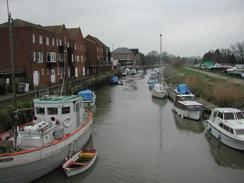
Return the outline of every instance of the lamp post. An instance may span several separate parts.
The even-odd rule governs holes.
[[[162,34],[160,34],[160,67],[162,67]]]

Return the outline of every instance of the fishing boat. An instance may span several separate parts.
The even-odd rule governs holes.
[[[83,101],[83,103],[84,107],[93,107],[95,105],[96,99],[96,94],[92,91],[88,89],[80,91],[79,91],[77,95],[82,97]]]
[[[180,116],[183,118],[185,117],[190,119],[199,120],[201,117],[204,110],[204,106],[200,103],[195,100],[195,96],[194,96],[189,88],[186,84],[179,84],[175,90],[175,91],[177,94],[174,100],[173,111],[174,111]]]
[[[151,91],[153,97],[157,98],[162,99],[166,98],[168,95],[168,94],[163,85],[164,84],[159,83],[156,83]]]
[[[8,182],[15,183],[30,182],[50,172],[61,165],[62,165],[65,160],[82,149],[91,136],[92,124],[93,118],[91,112],[85,111],[83,107],[82,98],[78,96],[73,95],[71,96],[44,96],[33,100],[34,106],[34,112],[33,121],[23,126],[17,128],[17,132],[14,136],[10,133],[0,134],[0,182]],[[8,144],[7,148],[4,144]]]
[[[97,157],[97,153],[96,149],[89,149],[87,150],[83,150],[79,152],[72,157],[63,164],[62,167],[68,177],[76,175],[81,173],[85,171],[91,167],[95,161]]]
[[[211,114],[209,118],[206,122],[207,127],[207,131],[222,143],[230,147],[235,149],[244,151],[244,115],[242,111],[238,109],[234,108],[214,108],[211,112]]]

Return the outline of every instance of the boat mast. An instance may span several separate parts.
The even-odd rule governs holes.
[[[12,84],[14,106],[14,111],[18,110],[17,109],[16,98],[16,94],[15,77],[15,65],[13,53],[13,41],[12,28],[13,20],[11,16],[11,12],[9,10],[9,5],[8,0],[7,1],[7,10],[8,16],[9,30],[9,34],[10,50],[10,54],[11,68]]]

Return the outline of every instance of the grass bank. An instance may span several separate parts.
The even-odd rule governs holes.
[[[244,100],[244,86],[232,83],[226,80],[221,79],[217,79],[202,73],[196,72],[198,71],[188,70],[187,68],[181,67],[176,67],[170,66],[166,68],[164,75],[164,76],[167,82],[170,83],[175,86],[181,83],[187,83],[195,95],[199,96],[205,100],[214,104],[221,107],[237,107],[243,104]]]

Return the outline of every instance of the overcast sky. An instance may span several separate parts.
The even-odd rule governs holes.
[[[138,48],[142,53],[146,54],[152,50],[160,50],[160,33],[162,33],[163,50],[176,55],[183,56],[201,56],[207,51],[218,48],[229,48],[231,44],[244,41],[244,0],[9,0],[10,10],[14,19],[19,18],[34,23],[44,25],[53,25],[64,24],[68,27],[80,27],[84,36],[90,34],[102,40],[111,50],[119,47]],[[7,15],[6,0],[1,0],[0,8],[0,23],[7,22]]]

